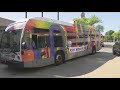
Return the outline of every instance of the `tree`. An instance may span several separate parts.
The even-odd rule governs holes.
[[[74,18],[74,21],[79,22],[81,22],[86,25],[89,25],[88,20],[90,19],[88,18],[82,17],[84,18]]]
[[[94,24],[102,22],[97,16],[94,15],[92,16],[89,18],[88,17],[88,21],[89,25],[93,26]]]
[[[118,40],[120,40],[120,31],[117,31],[113,33],[112,36],[114,37],[115,41]]]
[[[101,25],[97,25],[95,28],[95,30],[100,32],[104,32],[104,27]]]
[[[81,22],[85,25],[87,25],[87,27],[91,28],[95,28],[95,26],[94,25],[98,23],[103,22],[96,16],[94,15],[89,18],[84,17],[82,18],[74,18],[74,21],[77,22]],[[102,31],[102,27],[101,25],[101,29]],[[104,27],[103,28],[104,30]]]
[[[109,35],[111,35],[115,32],[112,30],[110,30],[108,31]]]
[[[106,32],[105,37],[107,41],[110,40],[112,40],[112,42],[114,38],[113,35],[114,31],[112,30],[110,30]]]

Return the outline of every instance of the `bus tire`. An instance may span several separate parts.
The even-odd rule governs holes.
[[[92,49],[92,54],[93,56],[96,52],[96,48],[94,46]]]
[[[64,63],[65,59],[64,53],[62,51],[58,51],[55,56],[55,60],[54,58],[55,62],[54,60],[54,65],[57,66],[63,63]]]
[[[114,48],[113,49],[113,55],[116,55],[116,51],[115,53]]]
[[[113,55],[116,55],[115,51],[113,51]]]

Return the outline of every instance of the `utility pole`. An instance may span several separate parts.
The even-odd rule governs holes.
[[[27,12],[25,12],[25,18],[27,18]]]
[[[42,13],[42,18],[43,16],[43,11]]]
[[[59,12],[57,12],[57,20],[59,20]]]

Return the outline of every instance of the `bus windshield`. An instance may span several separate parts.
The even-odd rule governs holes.
[[[2,37],[1,40],[1,48],[6,49],[4,48],[8,49],[11,49],[11,51],[18,52],[20,51],[20,39],[22,30],[20,29],[16,30],[9,30],[4,32]]]

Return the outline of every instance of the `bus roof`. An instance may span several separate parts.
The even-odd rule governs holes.
[[[26,22],[32,19],[36,20],[40,20],[53,23],[65,25],[70,26],[74,25],[71,23],[66,22],[53,19],[42,17],[34,17],[32,18],[22,19],[17,21],[13,23],[8,25],[9,26],[13,25],[14,24],[22,22]]]
[[[41,20],[47,22],[58,24],[69,26],[73,26],[73,24],[62,21],[57,20],[43,17],[31,17],[33,18],[22,19],[8,25],[6,29],[5,30],[5,31],[14,26],[16,25],[14,24],[18,25],[15,27],[20,26],[20,28],[22,24],[22,27],[24,27],[26,23],[30,20]]]
[[[69,26],[73,26],[73,24],[71,23],[66,22],[53,19],[42,17],[35,17],[30,19],[41,20],[53,23],[65,25]]]
[[[72,31],[75,32],[76,30],[74,29],[74,25],[72,23],[64,22],[64,21],[59,21],[60,20],[50,19],[50,18],[45,18],[45,17],[33,17],[33,18],[22,19],[8,25],[8,27],[4,30],[7,31],[9,29],[12,28],[13,31],[13,28],[21,29],[24,28],[27,23],[30,21],[30,25],[31,25],[31,20],[34,20],[37,21],[38,20],[39,21],[40,20],[40,21],[45,21],[45,22],[48,22],[51,23],[51,24],[44,24],[44,25],[48,25],[48,26],[42,26],[42,27],[46,28],[46,27],[49,27],[53,22],[54,24],[61,24],[61,25],[64,25],[65,28],[67,28],[66,30]],[[95,31],[96,34],[99,34],[100,32]],[[35,25],[35,24],[32,24]],[[28,26],[29,27],[29,25]],[[70,28],[68,29],[68,28]]]

